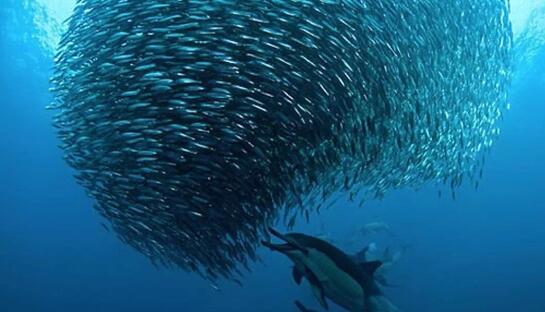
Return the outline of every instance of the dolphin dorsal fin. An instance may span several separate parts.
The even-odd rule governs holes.
[[[380,261],[371,261],[367,262],[364,262],[360,263],[360,266],[364,272],[368,274],[370,276],[372,276],[375,272],[382,264],[382,262]]]
[[[311,288],[314,295],[320,304],[325,310],[329,310],[328,306],[323,289],[318,285],[312,284],[311,283]]]

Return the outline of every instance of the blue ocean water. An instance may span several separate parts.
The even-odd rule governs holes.
[[[318,307],[308,288],[295,286],[291,277],[291,265],[286,258],[263,249],[259,251],[264,263],[253,264],[253,272],[245,277],[243,287],[230,283],[220,283],[220,292],[194,274],[154,267],[146,258],[124,244],[101,226],[102,219],[92,208],[93,202],[75,182],[72,170],[64,163],[51,122],[52,113],[43,109],[51,100],[48,81],[52,63],[51,41],[59,27],[49,11],[64,2],[1,0],[0,6],[0,311],[294,311],[293,300],[299,299],[310,307]],[[543,34],[544,4],[537,0],[529,10],[525,1],[525,19],[515,28],[515,78],[511,94],[511,107],[501,124],[502,133],[487,159],[484,175],[478,190],[465,185],[454,200],[448,196],[438,197],[436,188],[430,186],[417,190],[402,190],[390,194],[381,201],[370,201],[362,210],[354,203],[342,201],[313,219],[312,224],[298,226],[298,230],[313,232],[325,231],[344,248],[356,250],[373,241],[382,247],[389,244],[405,251],[388,276],[394,287],[386,289],[387,296],[404,311],[508,311],[545,312],[545,205],[542,200],[545,177],[545,101],[545,38]],[[388,223],[391,234],[354,235],[355,229],[373,221]],[[520,12],[513,1],[513,14]],[[341,311],[333,306],[330,311]]]

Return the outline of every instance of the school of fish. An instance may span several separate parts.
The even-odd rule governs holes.
[[[56,54],[52,82],[54,121],[68,164],[75,169],[77,180],[96,201],[96,209],[106,218],[119,238],[157,263],[197,272],[209,279],[237,277],[256,256],[255,250],[268,225],[282,218],[288,219],[317,210],[331,195],[341,191],[367,199],[383,196],[389,190],[405,187],[418,187],[431,180],[455,189],[465,180],[477,184],[486,153],[499,133],[498,122],[507,106],[512,38],[507,1],[501,0],[242,0],[79,0]]]

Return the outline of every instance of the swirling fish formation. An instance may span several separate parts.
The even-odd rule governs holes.
[[[76,169],[78,181],[96,201],[96,208],[109,222],[120,238],[159,264],[177,266],[212,279],[220,277],[233,278],[256,256],[255,249],[266,225],[286,214],[309,213],[338,191],[360,192],[364,198],[375,198],[394,188],[419,186],[430,181],[439,181],[455,188],[464,180],[477,181],[483,153],[488,150],[498,133],[498,121],[506,105],[510,73],[511,32],[506,1],[500,0],[379,0],[124,0],[79,0],[55,59],[53,82],[55,121],[68,164]]]

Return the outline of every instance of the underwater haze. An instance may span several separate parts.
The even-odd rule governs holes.
[[[156,266],[145,256],[122,242],[94,207],[95,202],[74,179],[75,171],[64,162],[60,141],[52,124],[55,112],[44,109],[55,100],[50,92],[55,50],[76,2],[69,0],[0,0],[0,312],[47,311],[264,311],[297,311],[293,302],[297,299],[313,310],[319,306],[308,286],[297,286],[292,280],[291,261],[262,247],[256,250],[262,261],[251,264],[251,270],[240,279],[242,285],[220,279],[216,284],[179,269]],[[513,80],[509,92],[509,108],[498,123],[501,132],[487,157],[479,187],[463,184],[453,198],[448,191],[439,196],[436,184],[426,184],[417,190],[405,189],[388,192],[384,198],[366,201],[362,206],[343,197],[331,207],[311,216],[310,221],[298,220],[294,230],[322,237],[349,253],[354,253],[371,244],[392,252],[399,257],[387,273],[387,281],[393,286],[384,288],[385,295],[403,311],[442,311],[544,312],[545,307],[545,205],[543,200],[545,173],[545,1],[516,0],[510,2],[513,31]],[[332,304],[329,311],[344,311]]]

